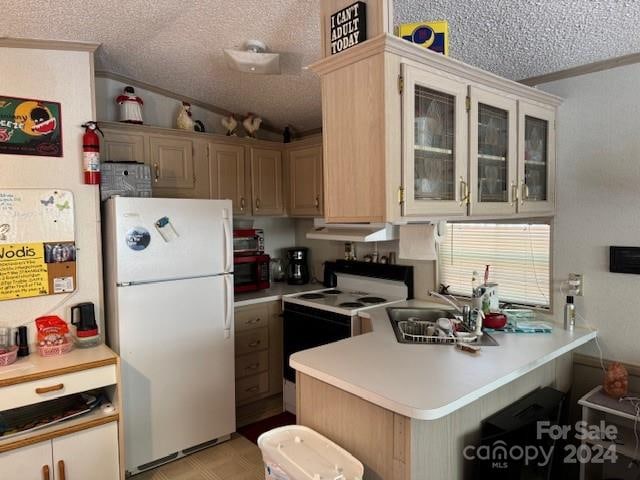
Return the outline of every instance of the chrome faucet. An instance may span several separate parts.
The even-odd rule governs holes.
[[[477,335],[482,335],[482,328],[484,317],[484,312],[479,308],[471,308],[468,304],[460,305],[457,303],[449,296],[441,294],[435,291],[429,291],[429,295],[437,297],[443,300],[453,307],[460,315],[463,323],[468,329],[469,331],[473,332]],[[475,319],[473,315],[475,312]]]

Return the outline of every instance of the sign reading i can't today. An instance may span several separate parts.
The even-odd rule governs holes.
[[[366,39],[366,5],[362,0],[334,13],[330,18],[330,24],[331,30],[330,34],[331,42],[331,55],[335,54],[345,50],[365,41]]]

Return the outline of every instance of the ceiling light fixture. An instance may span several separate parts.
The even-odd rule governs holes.
[[[263,42],[256,40],[248,40],[244,45],[242,50],[228,49],[223,50],[227,65],[231,69],[242,72],[258,74],[280,74],[280,54],[276,53],[267,53],[267,47]]]

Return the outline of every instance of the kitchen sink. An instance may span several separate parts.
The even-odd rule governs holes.
[[[436,308],[388,307],[386,310],[398,342],[408,344],[418,344],[441,345],[452,344],[451,337],[441,337],[441,341],[433,337],[426,338],[421,335],[411,335],[403,334],[403,327],[405,327],[413,322],[428,322],[423,325],[435,324],[439,318],[455,318],[454,311]],[[484,334],[474,341],[468,343],[479,346],[498,346],[498,343],[492,336],[485,332]],[[424,326],[419,324],[412,324],[418,326]]]

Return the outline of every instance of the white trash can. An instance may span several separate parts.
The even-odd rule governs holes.
[[[292,425],[274,429],[264,433],[258,438],[258,445],[261,450],[265,467],[265,480],[362,480],[364,469],[362,464],[348,452],[328,439],[308,427],[297,425]]]

